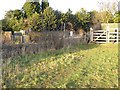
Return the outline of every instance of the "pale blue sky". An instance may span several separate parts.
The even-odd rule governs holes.
[[[58,10],[64,12],[66,12],[68,9],[69,7],[73,12],[74,14],[75,12],[80,10],[80,8],[84,8],[88,11],[97,10],[99,10],[98,5],[98,1],[102,1],[100,0],[48,0],[50,5],[54,10]],[[1,0],[0,3],[0,20],[4,18],[5,12],[10,10],[21,9],[24,4],[26,1],[27,0]],[[105,1],[109,1],[107,0],[102,0]],[[113,1],[115,0],[111,0]],[[40,1],[41,3],[41,0]]]

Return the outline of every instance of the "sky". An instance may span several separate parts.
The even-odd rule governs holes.
[[[99,10],[98,3],[98,1],[101,1],[99,0],[48,0],[49,4],[54,10],[58,10],[64,12],[64,13],[67,12],[68,9],[70,8],[73,12],[74,13],[80,10],[80,8],[84,8],[88,11],[97,10]],[[10,10],[21,9],[24,4],[26,1],[27,0],[1,0],[0,3],[0,20],[4,18],[5,13]],[[105,1],[107,0],[103,0]],[[41,0],[40,1],[41,3]]]

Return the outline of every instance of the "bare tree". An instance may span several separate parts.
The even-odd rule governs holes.
[[[100,18],[102,22],[104,22],[108,23],[111,18],[115,13],[118,9],[118,0],[111,1],[109,0],[104,1],[106,0],[102,1],[104,0],[102,0],[98,2],[100,10],[99,13],[99,18]]]

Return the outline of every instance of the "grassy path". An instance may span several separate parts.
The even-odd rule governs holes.
[[[72,47],[68,49],[67,48],[56,51],[53,51],[45,53],[37,54],[28,56],[18,57],[10,60],[12,61],[7,64],[5,63],[3,67],[3,84],[4,88],[9,87],[9,88],[13,87],[22,88],[31,88],[29,87],[36,88],[42,88],[40,87],[47,88],[67,88],[65,87],[72,88],[81,88],[85,87],[89,88],[93,87],[102,88],[107,88],[118,87],[118,45],[116,44],[108,44],[100,45],[94,44],[90,44],[88,45],[79,45]]]

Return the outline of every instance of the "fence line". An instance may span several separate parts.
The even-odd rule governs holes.
[[[4,43],[3,47],[2,45],[3,59],[11,57],[20,56],[20,55],[33,54],[42,52],[50,50],[60,49],[64,47],[67,47],[78,44],[86,44],[87,42],[87,35],[83,35],[83,36],[78,35],[68,36],[66,32],[65,38],[64,36],[64,32],[52,32],[54,33],[50,32],[44,32],[41,37],[37,37],[34,41],[33,43],[24,43],[9,45],[10,44],[6,45]],[[38,36],[40,36],[39,34]]]

